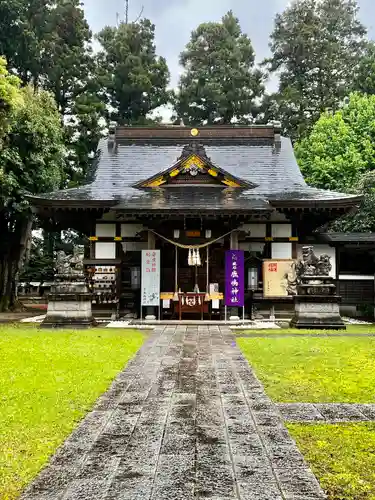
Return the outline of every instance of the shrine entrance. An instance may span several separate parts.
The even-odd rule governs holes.
[[[226,246],[224,241],[217,241],[198,249],[201,240],[192,240],[191,245],[179,246],[163,239],[157,239],[156,248],[160,249],[161,259],[161,318],[166,319],[178,320],[189,319],[195,320],[212,319],[220,319],[222,312],[222,301],[224,297],[225,275],[225,252]]]

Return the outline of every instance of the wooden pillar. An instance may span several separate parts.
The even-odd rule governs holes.
[[[298,257],[298,230],[298,220],[297,218],[293,218],[291,219],[292,229],[292,258],[296,260]]]
[[[149,231],[148,232],[148,250],[155,250],[156,243],[155,234],[153,232]]]
[[[238,231],[236,230],[237,231],[233,231],[230,236],[230,249],[233,250],[238,250],[239,248],[239,244]]]

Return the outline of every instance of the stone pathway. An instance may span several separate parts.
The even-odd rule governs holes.
[[[313,500],[326,498],[324,494],[283,424],[279,410],[266,395],[263,388],[239,350],[229,329],[217,326],[195,327],[171,327],[155,329],[137,355],[120,375],[106,394],[101,397],[92,411],[51,460],[50,464],[22,496],[23,500],[131,500],[191,500],[201,498],[216,500]]]
[[[375,333],[329,333],[323,332],[321,333],[268,333],[237,333],[235,338],[268,338],[272,339],[277,338],[312,338],[320,338],[329,337],[333,338],[350,337],[375,337]]]
[[[332,403],[323,404],[301,403],[279,403],[277,406],[285,420],[291,422],[320,422],[325,423],[348,422],[358,422],[375,421],[375,404],[354,404]]]

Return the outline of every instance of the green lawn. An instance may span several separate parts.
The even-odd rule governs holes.
[[[302,330],[290,328],[270,329],[266,329],[236,330],[233,332],[239,335],[248,334],[265,335],[300,334],[306,335],[307,334],[317,334],[324,335],[331,334],[329,335],[336,334],[341,335],[346,333],[353,334],[367,334],[365,333],[375,334],[375,324],[371,324],[367,325],[360,324],[358,325],[347,325],[347,330]]]
[[[310,425],[288,424],[288,428],[323,487],[328,494],[329,500],[375,500],[375,423],[367,423],[365,424],[346,424],[334,425],[326,424]]]
[[[278,338],[238,338],[237,343],[265,386],[267,392],[275,401],[284,402],[328,402],[375,403],[375,338],[367,337],[357,338],[321,337],[292,337]]]
[[[92,408],[95,401],[108,387],[130,358],[132,358],[143,342],[143,335],[137,331],[110,329],[97,329],[86,331],[54,331],[49,332],[29,327],[0,326],[0,499],[5,500],[16,498],[21,490],[29,483],[46,463],[53,452],[58,447],[87,412]]]

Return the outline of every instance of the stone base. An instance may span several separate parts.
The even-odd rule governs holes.
[[[83,329],[90,328],[96,325],[96,322],[92,314],[92,309],[91,294],[85,291],[81,291],[74,293],[60,293],[57,289],[49,295],[47,314],[40,328],[76,329]]]
[[[341,317],[340,312],[340,297],[332,295],[320,296],[299,295],[294,298],[295,304],[295,312],[290,324],[291,327],[299,329],[313,329],[336,330],[346,330],[346,326]]]
[[[61,319],[59,316],[54,317],[46,317],[44,321],[40,324],[39,328],[46,329],[68,329],[75,330],[88,329],[97,326],[97,321],[93,318],[92,321],[84,320],[78,320],[72,319],[69,321],[65,319]]]

